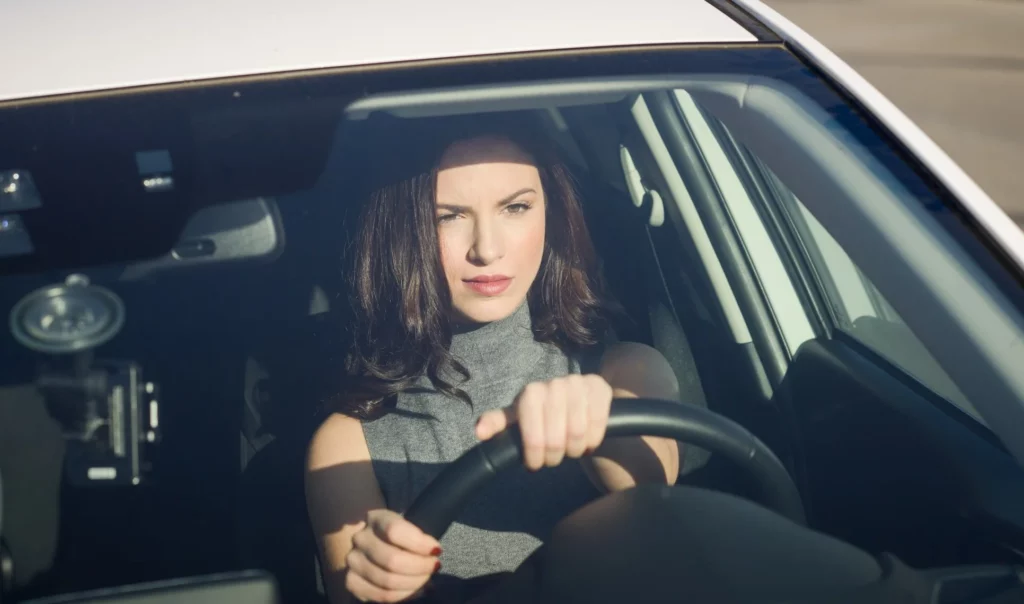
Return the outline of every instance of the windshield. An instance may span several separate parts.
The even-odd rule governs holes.
[[[807,344],[832,337],[849,337],[973,429],[986,431],[1009,405],[1024,405],[1024,354],[1019,282],[994,251],[955,216],[950,200],[853,108],[783,49],[694,50],[646,66],[650,74],[627,72],[622,57],[590,62],[598,76],[585,78],[559,62],[548,80],[524,80],[523,66],[512,65],[506,82],[487,75],[467,81],[460,71],[405,72],[393,78],[334,75],[234,83],[40,102],[0,108],[0,307],[9,319],[0,335],[0,451],[5,481],[16,473],[28,444],[3,446],[6,431],[26,429],[49,456],[38,472],[52,477],[67,452],[66,476],[73,483],[153,484],[138,500],[167,543],[206,550],[192,560],[174,559],[175,573],[209,570],[237,553],[233,505],[244,474],[260,451],[294,433],[297,452],[339,392],[351,319],[345,260],[352,217],[361,206],[368,167],[402,158],[404,124],[458,114],[511,111],[526,115],[554,140],[573,168],[611,289],[629,316],[616,330],[666,350],[692,400],[711,406],[716,399],[758,396],[771,403]],[[121,512],[101,497],[77,495],[65,521],[81,532],[88,518],[115,519]],[[747,367],[724,373],[714,350],[745,350]],[[117,573],[82,576],[65,569],[66,585],[102,584]],[[660,338],[679,333],[693,343],[691,360]],[[55,545],[41,552],[27,578],[52,567]],[[123,562],[138,577],[162,575],[145,567],[152,556]],[[117,537],[140,548],[150,535],[142,531]],[[627,230],[624,215],[643,220],[642,231]],[[85,400],[104,402],[83,412]]]

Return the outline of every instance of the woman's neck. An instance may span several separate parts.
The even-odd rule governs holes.
[[[450,349],[453,355],[471,368],[479,363],[488,364],[498,362],[511,356],[526,352],[534,343],[531,317],[528,302],[524,301],[511,315],[499,320],[481,324],[460,324],[453,326],[452,344]]]

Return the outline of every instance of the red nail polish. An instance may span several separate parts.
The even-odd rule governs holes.
[[[437,561],[435,564],[434,571],[435,573],[439,571],[441,567],[441,565],[440,561]]]
[[[431,556],[436,556],[434,557],[441,555],[442,551],[443,550],[439,547],[435,547],[431,552]]]

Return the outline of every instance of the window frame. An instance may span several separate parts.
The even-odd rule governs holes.
[[[671,158],[683,181],[706,231],[739,306],[761,364],[772,388],[781,383],[788,365],[789,357],[782,331],[764,293],[763,283],[753,270],[748,252],[737,232],[736,224],[726,207],[721,189],[711,173],[705,157],[696,142],[688,122],[679,114],[672,92],[658,91],[642,95]]]
[[[799,237],[800,226],[789,212],[780,211],[779,203],[775,203],[781,193],[774,178],[764,171],[761,161],[736,141],[720,121],[709,116],[704,109],[700,108],[702,115],[722,146],[725,154],[731,161],[738,178],[746,184],[752,204],[760,216],[762,224],[774,244],[774,250],[782,249],[789,253],[779,254],[808,316],[816,336],[831,336],[837,310],[829,303],[828,288],[834,286],[830,278],[821,274],[814,259],[796,252],[802,242]]]

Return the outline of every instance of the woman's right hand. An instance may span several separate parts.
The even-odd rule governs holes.
[[[352,538],[352,547],[345,559],[347,571],[345,581],[346,588],[357,600],[365,602],[400,602],[419,595],[431,577],[440,567],[439,557],[441,550],[439,542],[425,533],[398,513],[384,509],[370,511]]]

